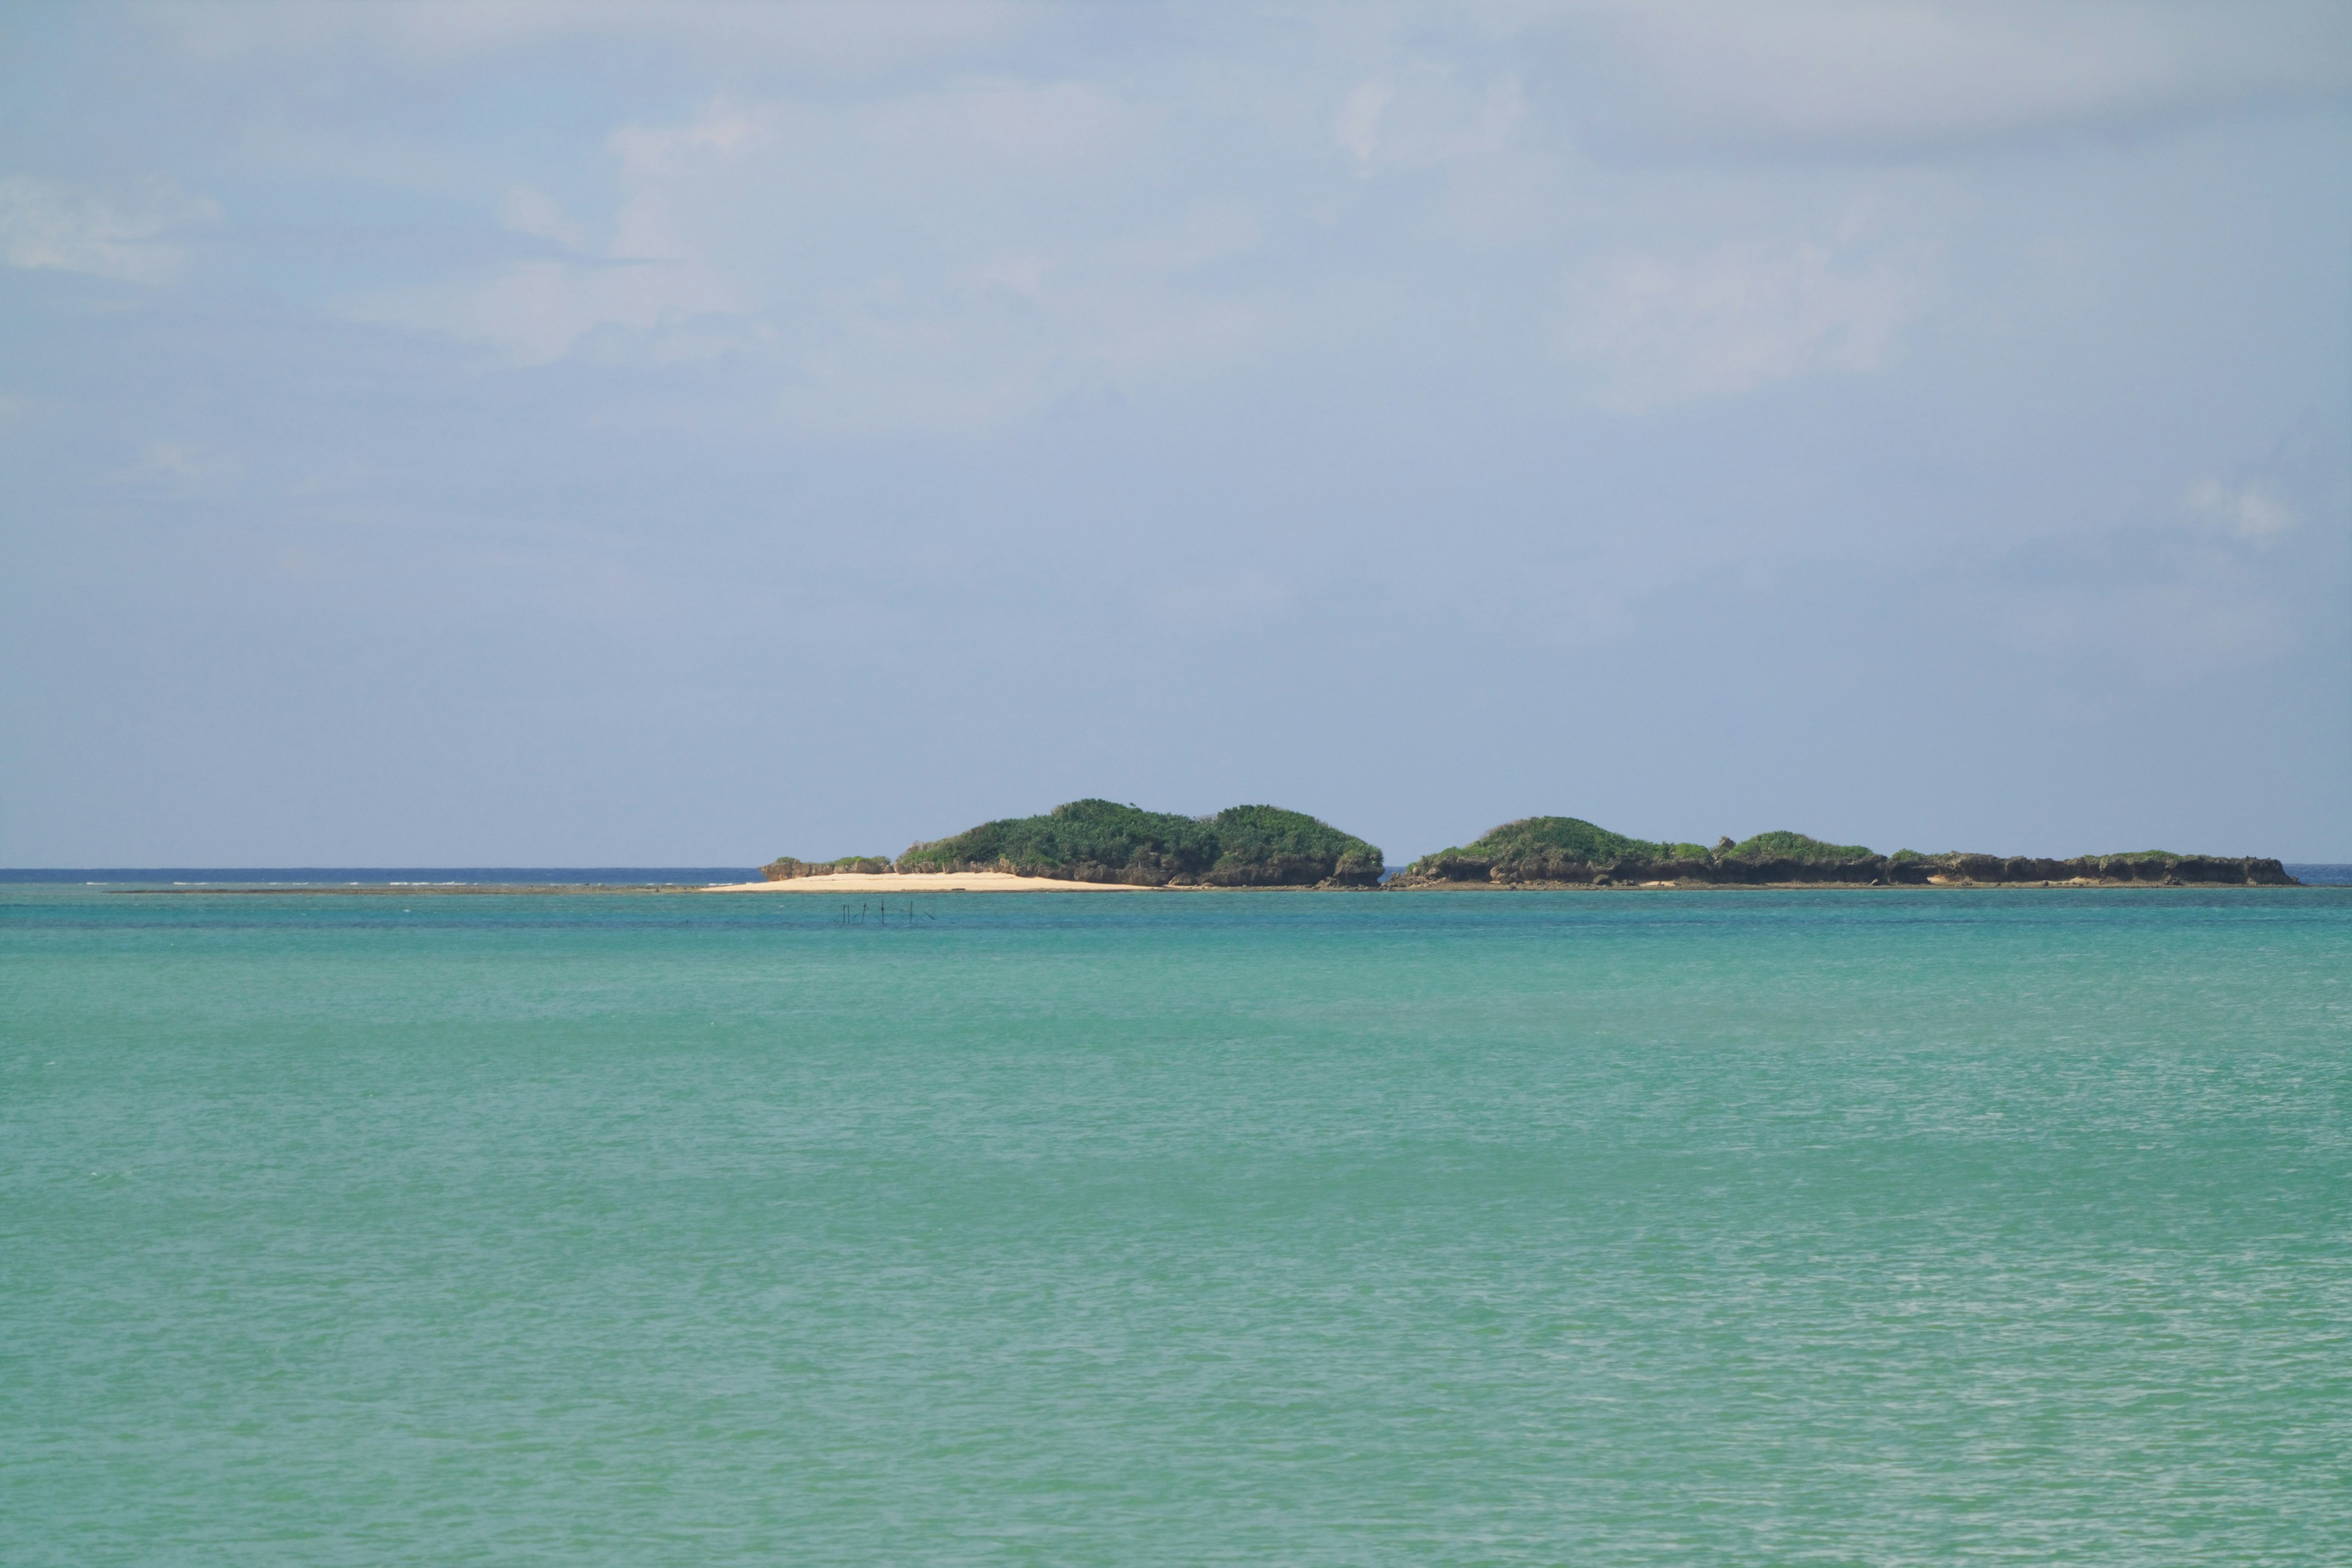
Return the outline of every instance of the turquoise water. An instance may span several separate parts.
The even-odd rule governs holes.
[[[2344,1563],[2352,1545],[2352,891],[934,896],[911,922],[843,924],[830,897],[174,897],[0,890],[0,1563]]]

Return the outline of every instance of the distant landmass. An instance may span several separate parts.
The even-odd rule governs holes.
[[[898,858],[852,857],[820,863],[782,858],[761,868],[770,881],[813,876],[891,872],[903,876],[991,870],[1061,880],[1145,887],[1297,888],[1374,888],[1386,869],[1381,849],[1306,814],[1267,805],[1239,805],[1202,817],[1153,812],[1097,798],[1066,803],[1042,816],[991,821],[945,839],[914,845]]]
[[[852,856],[821,862],[782,857],[760,869],[770,882],[813,877],[1001,872],[1029,878],[1139,887],[1423,889],[1748,886],[2300,886],[2276,858],[2216,857],[2152,849],[2058,859],[1964,852],[1880,854],[1864,845],[1832,843],[1785,829],[1707,845],[1634,839],[1574,817],[1536,816],[1503,824],[1469,844],[1423,857],[1390,877],[1380,848],[1308,815],[1268,805],[1242,805],[1198,818],[1091,798],[1065,804],[1044,815],[987,822],[949,838],[916,844],[898,857]]]
[[[1409,889],[1680,885],[1719,886],[1944,886],[2299,885],[2276,858],[2216,857],[2147,850],[2055,859],[1956,851],[1925,854],[1906,849],[1883,856],[1864,846],[1832,844],[1789,830],[1763,833],[1736,843],[1726,837],[1710,848],[1695,843],[1662,843],[1627,837],[1578,818],[1542,816],[1506,823],[1468,845],[1421,858],[1388,881],[1389,887]]]

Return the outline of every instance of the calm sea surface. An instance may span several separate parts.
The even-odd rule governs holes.
[[[953,896],[847,902],[825,896],[171,896],[0,887],[0,1562],[9,1564],[713,1563],[2345,1563],[2352,1558],[2352,891]]]

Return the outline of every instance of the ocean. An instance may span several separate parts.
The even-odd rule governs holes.
[[[367,894],[123,892],[69,880],[0,885],[0,1563],[10,1564],[1465,1564],[2345,1563],[2352,1543],[2352,889],[1375,894],[417,896]]]

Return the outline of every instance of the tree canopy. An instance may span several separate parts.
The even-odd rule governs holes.
[[[1263,805],[1237,805],[1203,818],[1156,812],[1098,798],[1065,803],[1045,815],[988,822],[950,837],[912,846],[897,861],[899,870],[993,868],[1086,880],[1251,886],[1309,885],[1332,880],[1364,885],[1377,883],[1384,865],[1379,848],[1307,815]]]

